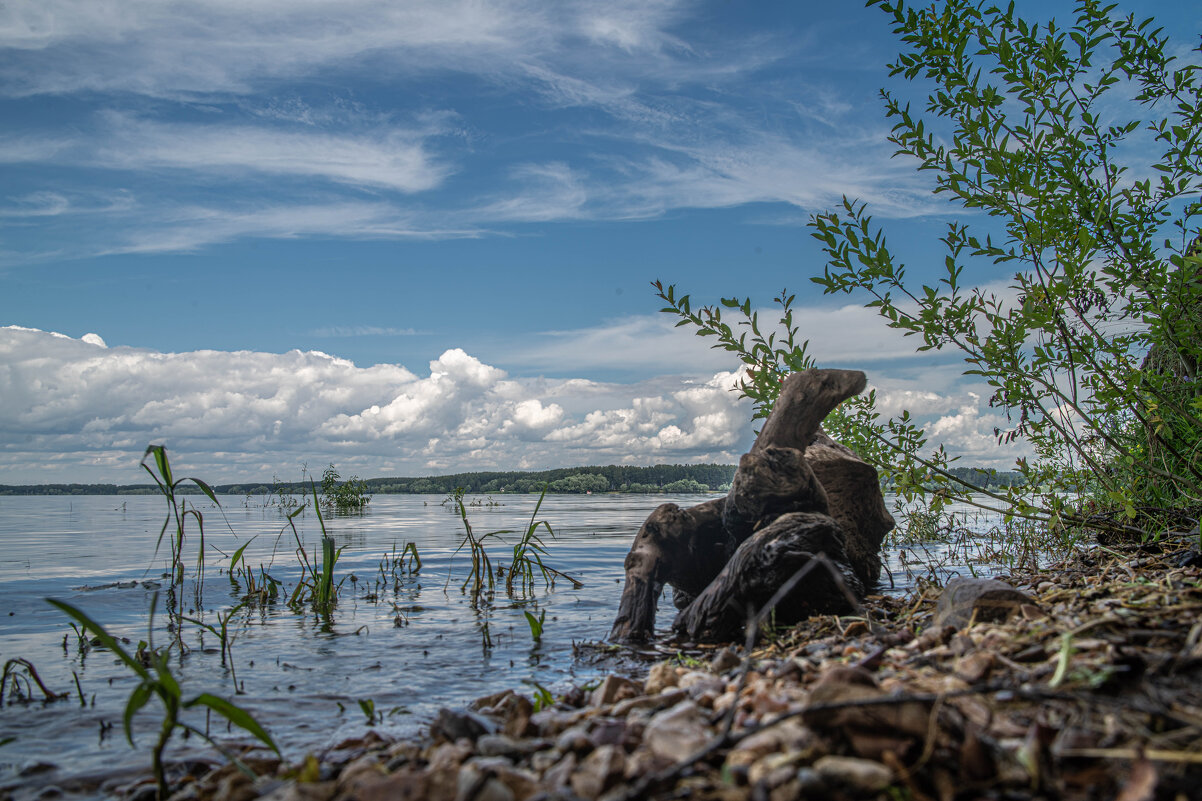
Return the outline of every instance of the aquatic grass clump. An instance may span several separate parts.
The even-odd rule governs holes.
[[[177,497],[179,490],[185,483],[190,482],[198,488],[220,509],[220,505],[212,488],[201,479],[190,477],[175,480],[164,445],[148,445],[140,465],[151,477],[166,500],[168,508],[155,548],[156,557],[169,528],[174,523],[174,531],[169,540],[171,551],[170,581],[173,587],[182,586],[185,576],[185,567],[183,553],[186,536],[185,525],[188,517],[192,517],[196,523],[199,539],[196,569],[197,573],[198,595],[203,578],[205,542],[204,537],[204,518],[200,510]],[[154,462],[154,470],[146,461],[152,455]]]
[[[126,737],[131,746],[135,746],[132,728],[132,718],[156,696],[162,704],[164,714],[158,738],[152,749],[152,765],[158,787],[158,799],[167,799],[169,792],[163,758],[166,745],[178,728],[187,735],[194,734],[208,742],[240,770],[251,778],[256,778],[250,769],[202,730],[182,720],[181,715],[185,710],[204,707],[249,733],[279,756],[280,751],[269,734],[250,713],[226,699],[207,693],[200,693],[186,700],[178,680],[171,672],[168,664],[171,648],[157,649],[149,642],[140,657],[131,654],[102,626],[81,610],[67,603],[53,599],[46,599],[48,603],[70,617],[124,663],[141,680],[128,697],[123,716],[123,725]],[[157,592],[151,602],[149,627],[153,633],[153,620],[158,598]]]
[[[552,587],[557,577],[567,579],[577,588],[583,586],[582,582],[546,564],[543,558],[547,553],[545,544],[539,534],[540,528],[553,538],[555,534],[547,521],[537,519],[547,491],[546,485],[519,540],[513,547],[509,568],[499,567],[494,571],[484,543],[490,538],[502,539],[502,535],[518,533],[514,530],[503,529],[476,536],[467,515],[462,490],[457,490],[450,496],[454,501],[465,531],[465,536],[452,556],[467,548],[471,558],[471,568],[460,589],[466,592],[470,585],[473,604],[485,590],[491,593],[495,588],[496,577],[504,576],[506,594],[510,597],[526,597],[533,591],[536,576],[541,577],[544,587]]]
[[[295,518],[301,514],[306,507],[302,506],[288,514],[288,522],[297,544],[297,554],[302,564],[304,575],[296,587],[288,602],[289,607],[296,609],[307,603],[320,613],[328,613],[336,603],[341,581],[334,582],[334,569],[343,549],[335,547],[334,539],[326,531],[315,486],[311,483],[313,505],[322,533],[321,543],[322,555],[320,563],[315,563],[310,560],[295,525]]]
[[[261,564],[257,577],[254,570],[245,560],[244,553],[247,546],[253,541],[253,537],[236,550],[231,558],[228,573],[231,585],[241,591],[241,599],[244,603],[261,605],[273,602],[278,598],[281,582],[269,575]]]
[[[495,587],[495,579],[490,558],[484,546],[485,541],[490,538],[500,538],[500,534],[511,533],[507,530],[490,532],[478,537],[475,535],[464,506],[462,488],[458,488],[452,495],[465,531],[464,539],[452,554],[452,558],[466,547],[471,560],[471,569],[461,585],[461,592],[466,592],[470,585],[472,605],[476,605],[485,589],[491,594]],[[448,568],[447,582],[445,586],[449,585],[451,574]]]
[[[407,541],[398,553],[395,541],[391,553],[385,552],[382,556],[377,569],[378,576],[375,580],[373,590],[367,597],[368,601],[378,599],[380,590],[388,588],[391,582],[394,594],[400,593],[402,579],[407,576],[411,577],[421,571],[422,562],[415,543]]]
[[[405,572],[411,575],[420,571],[422,567],[422,562],[415,543],[407,541],[398,555],[395,542],[390,555],[388,552],[383,555],[379,566],[379,570],[382,576],[390,576],[395,581],[400,573]]]
[[[546,565],[542,558],[547,554],[545,545],[538,534],[539,528],[544,528],[548,535],[554,539],[554,533],[548,521],[536,519],[548,489],[545,485],[520,541],[513,546],[513,556],[506,579],[506,593],[512,597],[516,589],[523,596],[532,590],[536,572],[541,576],[545,588],[553,586],[557,577],[566,578],[576,588],[583,586],[579,580]]]

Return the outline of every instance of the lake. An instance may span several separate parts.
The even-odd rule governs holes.
[[[713,496],[547,495],[538,516],[554,529],[555,539],[546,538],[547,564],[580,580],[579,588],[562,579],[522,600],[497,591],[491,603],[474,608],[459,588],[471,565],[465,553],[453,554],[463,538],[463,523],[441,496],[376,495],[364,515],[328,516],[325,528],[343,550],[335,574],[343,580],[337,606],[329,617],[290,610],[284,599],[236,612],[231,621],[233,674],[222,662],[218,638],[196,625],[183,623],[184,652],[174,651],[171,665],[187,696],[206,691],[229,698],[249,711],[267,728],[290,760],[364,733],[368,719],[359,702],[370,703],[380,718],[372,728],[391,734],[406,735],[425,725],[436,711],[507,687],[534,689],[533,681],[553,692],[631,666],[627,657],[589,650],[587,659],[574,656],[574,644],[602,641],[609,631],[622,588],[623,560],[642,521],[660,503],[696,504]],[[65,776],[145,773],[160,716],[154,700],[135,719],[136,750],[126,742],[121,727],[123,708],[137,678],[109,652],[82,649],[67,617],[44,601],[52,597],[81,608],[115,635],[128,638],[131,652],[145,638],[152,599],[167,586],[168,542],[154,555],[167,507],[161,496],[0,497],[0,652],[5,660],[28,659],[51,690],[71,697],[55,702],[10,703],[11,686],[0,714],[0,762],[0,785],[15,786],[36,771],[41,782]],[[205,519],[205,572],[198,596],[194,565],[199,541],[192,519],[184,551],[188,567],[185,614],[218,626],[218,615],[236,605],[242,595],[223,568],[242,545],[245,564],[264,568],[290,592],[302,575],[294,536],[282,511],[255,498],[223,497],[219,509],[206,498],[189,496]],[[525,530],[539,498],[504,494],[493,501],[471,495],[467,514],[477,536],[497,529]],[[935,556],[912,546],[889,555],[896,591],[906,588]],[[423,564],[420,571],[381,585],[381,559],[415,542]],[[311,511],[295,519],[299,535],[309,554],[320,553],[320,527]],[[508,564],[516,533],[488,546],[495,565]],[[216,756],[204,743],[177,739],[172,755]],[[161,601],[153,635],[156,647],[171,642]],[[534,641],[524,611],[546,614],[541,641]],[[252,739],[236,728],[228,735],[213,717],[214,735],[239,743]],[[660,626],[670,625],[673,609],[669,598],[661,602]],[[195,712],[190,720],[203,729],[204,712]],[[79,704],[76,679],[88,705]]]

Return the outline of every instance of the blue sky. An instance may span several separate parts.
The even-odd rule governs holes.
[[[847,194],[868,202],[919,270],[947,217],[922,176],[892,154],[878,93],[897,47],[883,13],[850,2],[471,2],[19,0],[0,5],[0,327],[0,482],[140,480],[136,465],[145,444],[164,441],[179,460],[216,482],[294,474],[303,462],[372,475],[623,462],[733,461],[750,442],[748,411],[729,390],[736,364],[659,315],[650,280],[676,283],[702,301],[738,293],[766,304],[785,285],[799,293],[803,331],[823,364],[864,369],[891,409],[912,408],[972,462],[1004,465],[1014,457],[992,448],[992,413],[948,357],[923,358],[848,299],[823,298],[808,280],[823,262],[803,223]],[[1154,13],[1189,45],[1202,20],[1193,4],[1145,3],[1126,7]],[[1039,3],[1033,13],[1066,13],[1068,3]]]

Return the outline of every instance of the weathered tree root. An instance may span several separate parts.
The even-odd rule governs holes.
[[[773,410],[751,450],[741,458],[729,495],[685,510],[668,503],[656,509],[640,529],[625,564],[627,580],[610,638],[625,641],[646,641],[653,635],[657,602],[664,586],[671,585],[679,612],[674,627],[678,635],[695,640],[719,641],[738,639],[748,611],[757,609],[814,554],[822,553],[839,569],[841,587],[828,575],[817,575],[798,587],[779,603],[778,618],[787,623],[815,613],[840,613],[848,610],[844,588],[859,596],[880,578],[880,542],[894,524],[884,505],[875,470],[823,433],[819,424],[838,403],[862,391],[867,380],[861,371],[810,370],[788,376]]]

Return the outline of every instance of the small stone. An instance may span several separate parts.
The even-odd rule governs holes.
[[[702,748],[709,741],[709,733],[696,704],[691,701],[682,701],[669,709],[659,712],[648,721],[644,734],[644,743],[657,755],[675,762],[683,760]]]
[[[620,747],[613,745],[606,745],[598,748],[583,760],[571,776],[570,781],[572,790],[587,801],[592,801],[599,797],[622,777],[625,766],[625,754]]]
[[[542,781],[547,790],[558,790],[566,788],[577,765],[576,756],[572,753],[568,753],[562,759],[543,774]]]
[[[524,737],[531,733],[531,717],[534,712],[533,703],[523,695],[511,692],[500,700],[493,708],[496,715],[504,721],[504,733],[515,738]]]
[[[424,771],[406,768],[388,775],[364,775],[349,785],[339,782],[340,793],[343,797],[354,798],[358,801],[421,801],[431,797],[427,775]]]
[[[798,792],[798,798],[815,797],[824,797],[829,795],[826,783],[816,770],[811,767],[803,767],[797,772]]]
[[[488,771],[482,769],[477,765],[469,762],[462,767],[458,774],[456,798],[465,801],[516,801],[513,792]]]
[[[380,762],[378,754],[366,754],[349,762],[342,770],[339,775],[339,783],[353,783],[361,776],[384,775],[384,766]]]
[[[452,710],[444,707],[438,713],[435,719],[430,726],[430,736],[436,740],[441,739],[450,742],[454,742],[460,739],[467,739],[473,742],[482,735],[497,733],[498,725],[490,719],[478,714],[465,710]]]
[[[589,737],[589,733],[587,723],[581,722],[572,726],[560,733],[555,742],[555,746],[560,752],[586,751],[592,747]]]
[[[687,697],[687,693],[683,690],[673,688],[654,695],[644,695],[619,702],[612,707],[612,716],[623,719],[636,709],[661,709],[671,706]]]
[[[786,720],[781,723],[757,732],[739,742],[729,753],[726,762],[732,768],[750,766],[758,760],[770,754],[780,752],[795,752],[801,750],[812,738],[811,732],[795,720]]]
[[[627,757],[624,778],[629,781],[636,780],[649,774],[655,773],[671,765],[672,761],[655,755],[649,748],[639,748]]]
[[[957,665],[956,674],[961,678],[970,683],[976,683],[986,677],[994,665],[996,658],[992,652],[986,651],[978,651],[960,659]]]
[[[752,784],[761,785],[768,789],[779,786],[794,777],[797,763],[801,755],[796,752],[791,753],[772,753],[763,757],[750,766],[748,773],[749,780]]]
[[[641,695],[643,688],[640,683],[628,678],[616,675],[609,675],[593,692],[590,698],[591,706],[602,706],[612,704],[616,702]]]
[[[795,777],[773,788],[768,795],[769,801],[795,801],[800,798],[804,798],[800,789],[800,783]]]
[[[727,673],[737,667],[741,664],[741,660],[731,647],[724,647],[717,652],[711,661],[711,669],[714,673],[721,674]]]
[[[620,744],[625,738],[627,726],[624,720],[613,718],[600,718],[594,720],[588,735],[589,743],[595,747]]]
[[[531,726],[543,737],[555,736],[584,718],[586,714],[579,710],[566,711],[557,709],[545,709],[533,714],[530,719]]]
[[[708,693],[712,693],[716,697],[725,691],[726,683],[723,678],[707,673],[693,672],[681,677],[679,686],[688,691],[691,698],[696,699]]]
[[[429,767],[434,770],[449,768],[457,769],[471,754],[471,749],[456,743],[445,743],[434,748],[429,754],[428,759]]]
[[[813,765],[814,770],[825,784],[843,788],[853,793],[867,796],[877,793],[889,786],[893,780],[893,773],[889,768],[873,760],[831,755],[820,758]]]
[[[562,753],[556,749],[548,749],[535,752],[530,759],[530,767],[535,771],[539,773],[543,773],[549,769],[563,757]]]
[[[676,665],[669,661],[665,661],[652,666],[644,683],[644,690],[646,694],[651,695],[659,694],[666,689],[678,686],[679,677]]]
[[[1024,604],[1034,604],[1031,597],[996,579],[958,578],[948,582],[938,600],[932,626],[936,627],[949,625],[964,629],[970,622],[1003,622]]]
[[[497,757],[477,757],[466,763],[482,775],[488,775],[503,784],[512,794],[516,801],[522,801],[536,794],[538,787],[538,776],[530,771],[514,767],[505,759]]]
[[[544,744],[538,741],[518,740],[503,734],[481,735],[476,744],[476,751],[480,756],[489,757],[511,757],[516,758],[532,752],[539,748]]]
[[[269,792],[262,793],[259,797],[259,801],[326,801],[333,798],[337,790],[335,781],[313,783],[305,782],[290,782],[282,784]]]

